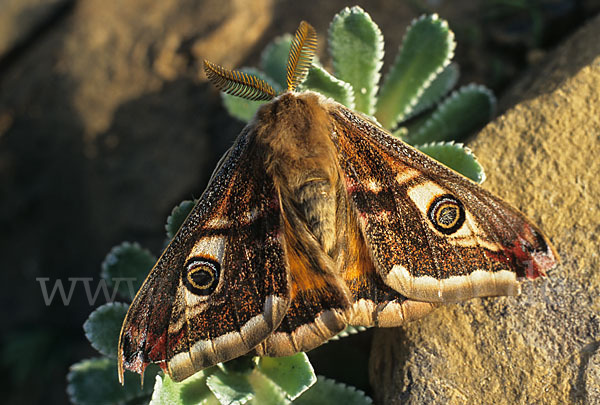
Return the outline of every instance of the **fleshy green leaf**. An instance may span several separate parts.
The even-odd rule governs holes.
[[[102,264],[101,277],[105,280],[108,287],[117,289],[118,293],[123,297],[133,299],[133,297],[156,262],[156,258],[147,250],[142,248],[138,243],[123,242],[119,245],[113,247],[106,257]]]
[[[258,362],[257,370],[270,379],[277,385],[283,389],[289,399],[293,400],[315,383],[316,379],[313,369],[305,353],[301,352],[293,356],[273,358],[271,357],[261,357]]]
[[[226,373],[219,369],[215,373],[207,377],[206,384],[222,405],[232,405],[237,404],[242,405],[246,403],[254,397],[254,392],[246,374],[236,373]]]
[[[451,63],[439,74],[435,78],[425,90],[411,111],[404,119],[408,119],[431,107],[440,101],[457,83],[459,75],[458,67],[456,63]]]
[[[426,120],[418,125],[409,127],[409,132],[405,140],[413,145],[439,141],[459,140],[486,124],[492,118],[495,107],[495,99],[493,95],[487,88],[477,85],[469,85],[460,88],[443,101],[435,111],[428,115]]]
[[[369,115],[373,115],[384,50],[383,37],[379,28],[372,20],[370,16],[359,7],[355,6],[343,10],[335,16],[329,27],[329,48],[333,61],[335,76],[351,85],[354,91],[355,109]]]
[[[102,354],[113,358],[117,358],[117,351],[120,329],[128,309],[128,305],[123,303],[114,302],[105,304],[93,311],[85,322],[83,326],[84,331],[87,338],[90,342],[92,346]]]
[[[230,115],[242,121],[246,122],[250,121],[255,114],[259,107],[270,101],[253,101],[244,99],[239,97],[224,93],[221,93],[224,105]],[[276,93],[281,92],[281,87],[271,78],[264,73],[254,68],[248,67],[240,68],[239,70],[245,73],[254,75],[259,78],[264,80],[272,86]]]
[[[286,396],[286,393],[277,385],[273,381],[257,371],[255,371],[248,376],[248,380],[251,385],[254,392],[254,397],[249,402],[249,404],[256,405],[285,405],[291,402]]]
[[[393,130],[392,135],[401,139],[404,139],[408,134],[408,129],[405,127],[398,127],[394,132]]]
[[[313,386],[294,401],[294,404],[303,405],[310,405],[314,404],[325,405],[335,405],[339,404],[350,405],[368,405],[373,403],[371,399],[366,396],[363,392],[354,388],[324,377],[318,376],[317,381]]]
[[[286,71],[288,58],[293,38],[291,34],[285,34],[274,39],[264,50],[261,55],[261,67],[265,74],[269,77],[282,88],[287,87]]]
[[[216,365],[226,373],[231,373],[248,374],[252,372],[256,367],[255,358],[250,356],[242,356]]]
[[[170,215],[168,216],[165,228],[167,234],[167,238],[170,240],[173,238],[187,217],[194,207],[197,201],[188,200],[184,200],[178,205],[173,208]]]
[[[449,30],[447,22],[439,19],[437,14],[423,16],[413,22],[407,31],[399,52],[391,69],[386,76],[379,95],[375,115],[385,128],[394,128],[396,124],[404,119],[417,104],[425,90],[448,63],[452,57],[455,46],[453,33]]]
[[[84,360],[72,365],[67,376],[68,385],[67,392],[72,403],[79,405],[123,404],[137,398],[150,397],[152,390],[152,383],[158,371],[157,367],[148,367],[145,373],[143,389],[140,385],[139,376],[133,373],[126,372],[124,376],[125,380],[124,387],[119,383],[117,375],[117,363],[115,359],[105,357]]]
[[[485,179],[485,174],[483,169],[470,149],[461,144],[456,144],[453,142],[440,142],[417,146],[419,150],[447,166],[476,182],[481,184]]]
[[[219,405],[220,403],[206,384],[206,380],[210,373],[205,370],[199,372],[179,383],[175,382],[167,375],[161,376],[157,376],[152,397],[149,405],[162,405],[166,404],[175,405]]]
[[[293,356],[281,358],[261,358],[257,365],[249,356],[245,361],[239,362],[231,361],[213,368],[200,372],[180,383],[175,383],[167,376],[157,379],[155,391],[151,405],[166,403],[181,404],[212,403],[212,398],[218,398],[219,403],[224,404],[287,404],[307,389],[310,385],[316,381],[312,368],[305,354],[300,353]],[[190,401],[182,401],[185,390],[189,391],[187,397]],[[256,367],[246,366],[250,360]]]
[[[317,65],[313,64],[310,69],[306,78],[300,87],[301,90],[307,89],[315,91],[333,99],[351,109],[354,109],[354,98],[352,86],[344,81],[338,79],[329,73],[323,68]]]
[[[438,107],[423,113],[416,116],[407,121],[400,126],[397,130],[393,131],[393,135],[400,138],[408,143],[413,144],[410,140],[410,135],[416,133],[427,122],[431,119],[432,115],[436,112]]]

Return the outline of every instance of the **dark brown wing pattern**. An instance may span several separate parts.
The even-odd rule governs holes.
[[[282,225],[278,198],[260,160],[252,159],[253,133],[246,129],[223,161],[197,205],[154,267],[132,303],[121,332],[119,348],[120,374],[124,368],[141,373],[149,362],[157,363],[178,382],[201,369],[245,354],[263,340],[279,325],[289,306],[290,294],[289,276],[284,255]]]
[[[412,299],[434,302],[447,302],[482,296],[518,294],[519,289],[518,278],[537,278],[556,264],[557,257],[549,243],[537,228],[518,211],[474,183],[407,145],[340,105],[330,110],[335,129],[333,139],[337,149],[348,192],[378,272],[386,283],[402,294]]]

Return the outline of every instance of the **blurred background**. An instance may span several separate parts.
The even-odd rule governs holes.
[[[485,0],[469,1],[419,0],[327,1],[317,5],[291,0],[76,0],[0,0],[0,314],[1,318],[0,387],[6,404],[67,403],[64,380],[71,363],[96,355],[83,334],[82,325],[92,309],[106,302],[102,294],[91,306],[82,284],[74,288],[68,306],[57,297],[47,306],[39,278],[47,278],[48,293],[59,279],[69,294],[70,278],[91,278],[90,285],[95,292],[103,258],[111,247],[125,240],[137,241],[158,255],[164,243],[164,222],[174,204],[200,195],[218,159],[244,126],[227,115],[214,88],[206,82],[200,67],[204,58],[228,67],[258,66],[260,52],[274,37],[295,30],[300,20],[308,20],[320,36],[319,57],[328,66],[325,38],[330,19],[345,6],[361,5],[380,27],[386,41],[384,70],[395,57],[407,25],[420,14],[435,12],[448,21],[458,43],[454,60],[461,66],[460,85],[473,82],[489,86],[500,98],[532,64],[543,63],[544,54],[600,10],[600,0]],[[368,334],[355,340],[364,362],[369,351]],[[316,361],[317,373],[336,374],[330,363]],[[362,381],[345,381],[368,391],[366,378]]]

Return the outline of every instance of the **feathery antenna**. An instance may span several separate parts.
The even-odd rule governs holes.
[[[311,25],[304,21],[302,21],[295,34],[288,59],[287,70],[287,83],[288,91],[294,91],[299,84],[304,80],[312,63],[313,58],[316,52],[317,40],[316,31]]]
[[[249,100],[270,100],[276,96],[274,89],[265,81],[253,75],[247,74],[240,71],[230,70],[224,68],[220,66],[205,60],[204,63],[204,69],[208,78],[220,91]]]
[[[207,77],[220,91],[249,100],[270,100],[276,96],[274,89],[265,81],[253,75],[234,70],[230,70],[205,60],[204,69]],[[292,42],[287,65],[287,91],[293,91],[304,80],[309,70],[316,52],[317,42],[316,30],[308,23],[302,20]]]

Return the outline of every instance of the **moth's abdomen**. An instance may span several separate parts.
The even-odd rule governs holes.
[[[331,123],[327,112],[321,104],[322,100],[316,93],[307,92],[300,94],[287,93],[259,110],[256,120],[257,133],[256,142],[265,158],[265,169],[271,176],[280,196],[284,215],[294,227],[300,227],[299,232],[308,231],[320,245],[322,252],[333,258],[336,241],[336,215],[340,190],[341,177],[336,155],[336,151],[330,137]]]
[[[335,246],[336,222],[336,200],[335,189],[331,184],[330,180],[322,178],[320,179],[310,179],[296,191],[295,199],[297,207],[303,215],[311,232],[320,243],[325,253],[332,257]]]

